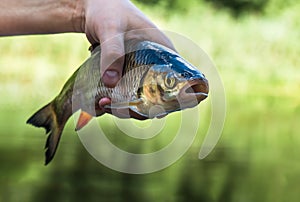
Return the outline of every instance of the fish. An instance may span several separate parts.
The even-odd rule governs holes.
[[[79,130],[89,123],[92,118],[100,116],[106,113],[111,114],[120,118],[137,118],[141,120],[164,117],[170,113],[197,106],[200,102],[208,97],[209,89],[208,81],[203,73],[187,61],[176,52],[160,44],[150,41],[129,41],[125,43],[125,52],[123,70],[121,79],[115,87],[111,88],[105,86],[101,79],[100,66],[101,45],[91,47],[91,55],[71,76],[64,85],[61,91],[51,102],[40,109],[29,118],[26,123],[38,127],[43,127],[46,131],[47,138],[45,146],[45,165],[51,162],[56,152],[65,124],[72,115],[79,110],[81,111],[76,126],[75,131]],[[110,99],[110,103],[100,107],[98,102],[102,99]]]

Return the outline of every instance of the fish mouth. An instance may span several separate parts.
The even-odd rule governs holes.
[[[207,79],[203,78],[199,78],[201,79],[196,79],[188,81],[188,83],[184,86],[180,92],[180,97],[184,102],[188,102],[193,100],[197,100],[198,104],[199,103],[208,97],[209,89],[209,87]]]

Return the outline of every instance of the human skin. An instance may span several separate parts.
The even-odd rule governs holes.
[[[90,44],[101,43],[101,50],[100,70],[104,84],[108,87],[113,87],[117,84],[122,74],[124,57],[124,41],[132,39],[139,39],[150,40],[164,45],[172,49],[175,49],[170,41],[133,3],[128,0],[34,0],[0,0],[0,36],[39,34],[48,34],[72,32],[85,33]],[[110,103],[110,99],[106,98],[99,101],[100,108]],[[135,115],[132,116],[139,118]]]

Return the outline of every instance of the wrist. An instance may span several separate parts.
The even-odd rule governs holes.
[[[86,0],[47,0],[43,1],[37,0],[28,0],[24,1],[10,0],[2,0],[3,5],[0,8],[0,36],[14,35],[35,34],[47,34],[51,33],[74,32],[82,32],[81,28],[84,17],[83,16],[83,10],[79,3]]]
[[[85,6],[86,0],[76,0],[76,5],[71,19],[74,31],[74,32],[83,33],[85,32],[85,12],[86,4]]]

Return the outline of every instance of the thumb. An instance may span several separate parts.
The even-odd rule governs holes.
[[[104,38],[100,38],[101,44],[101,50],[100,69],[102,80],[105,86],[110,87],[114,87],[122,76],[124,59],[124,35],[119,33],[109,33],[111,34],[106,33]]]

